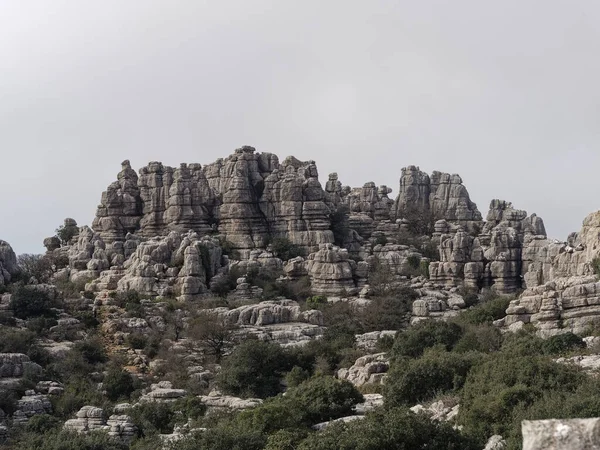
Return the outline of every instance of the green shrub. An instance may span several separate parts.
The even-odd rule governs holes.
[[[60,419],[54,416],[47,414],[37,414],[30,418],[25,426],[25,430],[32,433],[41,434],[45,433],[51,430],[62,426],[62,423]]]
[[[16,318],[24,319],[41,316],[54,317],[55,315],[51,308],[55,306],[53,302],[50,298],[47,292],[37,288],[28,286],[21,286],[12,294],[9,306]]]
[[[388,242],[388,241],[387,237],[383,234],[378,234],[374,239],[374,244],[376,245],[380,245],[385,246]]]
[[[111,367],[103,380],[103,387],[106,393],[106,396],[112,401],[116,401],[120,399],[128,399],[131,393],[135,390],[133,377],[128,372],[117,367]]]
[[[324,431],[312,434],[297,447],[298,450],[373,450],[377,449],[396,450],[478,450],[482,448],[448,424],[430,420],[426,415],[415,414],[405,408],[395,408],[390,410],[379,409],[366,415],[366,419],[354,421],[346,424],[335,424],[328,427]]]
[[[410,255],[407,259],[407,262],[410,268],[415,270],[419,268],[420,264],[420,259],[418,256],[414,255]]]
[[[423,354],[424,350],[437,345],[441,345],[447,350],[451,350],[461,337],[463,332],[460,326],[452,322],[434,321],[426,321],[418,324],[403,332],[397,333],[393,348],[392,355],[396,357],[418,357]]]
[[[296,387],[286,392],[286,401],[290,402],[292,407],[302,412],[303,421],[313,424],[349,415],[351,414],[353,406],[365,400],[355,386],[344,380],[338,380],[332,377],[326,376],[317,376],[308,380]]]
[[[299,256],[305,256],[305,253],[302,248],[291,242],[288,238],[282,237],[273,238],[270,245],[275,256],[285,261],[292,259]]]
[[[309,371],[303,368],[298,366],[294,366],[287,374],[285,378],[288,388],[295,387],[299,385],[310,378],[311,375]]]
[[[144,349],[148,343],[148,339],[146,335],[142,333],[138,332],[134,332],[129,334],[126,339],[127,343],[131,348],[136,349]]]
[[[461,313],[457,321],[476,325],[486,323],[491,323],[495,320],[497,320],[506,316],[506,311],[512,298],[510,297],[500,296],[477,304],[473,307]]]
[[[565,353],[571,350],[585,348],[585,343],[582,338],[570,332],[557,335],[551,337],[544,341],[543,345],[543,349],[546,354],[553,355],[557,355]]]
[[[300,429],[296,430],[281,429],[270,435],[267,440],[265,450],[296,450],[299,443],[307,437],[309,431]]]
[[[218,383],[222,390],[233,395],[247,397],[257,397],[264,398],[275,395],[280,391],[280,383],[282,376],[292,368],[294,364],[288,353],[277,344],[254,340],[247,340],[235,348],[231,354],[225,359],[218,377]]]
[[[22,330],[0,326],[0,353],[28,353],[31,346],[35,343],[36,337],[35,333],[34,333],[29,330]]]
[[[600,257],[595,257],[591,262],[591,266],[594,274],[599,275],[600,275]]]
[[[334,241],[337,246],[342,247],[344,246],[346,240],[350,234],[350,230],[348,222],[349,212],[348,207],[344,205],[340,205],[336,211],[329,215],[330,225],[330,229],[333,233],[334,237]]]
[[[483,356],[477,353],[469,353],[465,354],[449,353],[443,350],[431,349],[418,359],[408,359],[394,361],[385,383],[384,388],[386,406],[413,405],[433,398],[437,395],[443,393],[456,393],[462,388],[470,368]]]
[[[102,363],[107,361],[107,356],[104,348],[102,343],[100,339],[96,337],[91,337],[85,340],[76,342],[73,349],[81,354],[85,362],[89,364],[93,364]]]
[[[17,442],[13,442],[14,448],[18,448],[22,450],[126,450],[128,446],[108,436],[106,432],[97,431],[91,432],[85,434],[72,431],[54,429],[42,434],[34,433],[24,433],[18,437]]]
[[[530,406],[547,392],[553,391],[562,392],[574,392],[586,377],[575,368],[555,363],[543,356],[513,354],[504,348],[502,351],[473,368],[467,377],[460,400],[459,423],[482,444],[493,434],[507,435],[513,432],[515,413]]]
[[[321,309],[323,306],[328,305],[327,297],[322,295],[319,295],[310,297],[306,300],[306,304],[307,308],[312,309]]]
[[[470,325],[465,326],[463,335],[454,347],[453,351],[460,352],[479,351],[477,352],[488,353],[500,350],[503,341],[502,334],[498,328],[492,325],[486,324],[476,326]]]

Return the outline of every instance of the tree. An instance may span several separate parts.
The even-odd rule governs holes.
[[[207,349],[206,353],[214,356],[217,363],[220,363],[222,358],[227,351],[232,347],[235,327],[225,320],[221,319],[216,315],[205,312],[202,312],[190,322],[187,334],[191,339],[198,341]]]
[[[16,318],[23,319],[42,316],[52,317],[56,314],[52,310],[53,302],[47,292],[39,288],[27,286],[21,286],[12,294],[9,306]]]
[[[224,392],[237,396],[266,398],[277,394],[281,389],[281,377],[294,366],[293,361],[289,354],[277,344],[255,340],[248,340],[237,346],[234,350],[224,361],[218,379],[219,385]]]
[[[44,255],[36,254],[22,254],[18,256],[17,262],[23,273],[26,281],[33,277],[36,279],[38,283],[45,283],[49,281],[53,274],[53,264],[52,259]]]

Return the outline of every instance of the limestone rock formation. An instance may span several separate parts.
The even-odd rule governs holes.
[[[588,418],[582,419],[540,420],[532,421],[524,420],[521,425],[523,440],[523,450],[561,450],[565,449],[574,450],[592,450],[600,447],[600,418]]]
[[[207,412],[226,411],[242,410],[254,408],[262,404],[264,400],[256,398],[248,398],[244,399],[232,396],[224,395],[218,391],[212,391],[207,395],[199,396],[200,399],[207,408]]]
[[[525,211],[514,209],[511,203],[499,200],[492,200],[486,222],[478,236],[474,237],[461,226],[454,226],[446,221],[436,221],[434,237],[440,241],[440,262],[432,263],[429,268],[432,280],[447,287],[464,285],[471,288],[492,287],[498,293],[512,293],[523,287],[523,279],[529,266],[523,264],[522,252],[524,247],[534,240],[546,238],[543,221],[535,215],[528,216]]]
[[[20,270],[17,263],[17,259],[15,253],[12,248],[7,242],[0,240],[0,287],[10,282],[12,277],[20,272]]]
[[[13,422],[19,424],[25,424],[32,416],[40,414],[51,414],[53,409],[50,400],[47,395],[38,394],[33,390],[26,390],[24,396],[17,401],[16,410],[13,415]]]
[[[119,440],[128,445],[137,435],[137,428],[130,416],[118,413],[110,416],[107,420],[103,409],[92,406],[83,406],[76,414],[76,418],[67,420],[63,426],[65,429],[75,431],[79,433],[87,433],[93,431],[107,431],[108,435]]]
[[[117,181],[109,186],[102,196],[93,227],[107,244],[125,240],[127,233],[136,233],[147,238],[166,235],[173,231],[182,233],[191,230],[203,235],[218,230],[245,258],[253,248],[265,248],[270,238],[284,236],[306,250],[315,250],[319,243],[333,242],[333,235],[329,228],[329,208],[326,203],[326,194],[318,180],[318,173],[314,161],[302,162],[290,156],[280,164],[276,155],[268,153],[256,153],[253,147],[246,146],[236,150],[234,154],[203,167],[199,164],[182,164],[177,170],[153,161],[141,170],[138,178],[128,161],[124,162]]]
[[[27,355],[18,353],[0,353],[0,378],[19,378],[28,373],[31,375],[36,375],[42,373],[42,367],[36,363],[31,361]]]
[[[386,353],[379,353],[377,354],[366,355],[357,359],[353,365],[347,369],[343,368],[338,370],[337,374],[337,378],[348,381],[358,387],[367,384],[382,384],[386,374],[389,369],[389,358]]]
[[[460,176],[434,171],[430,177],[415,166],[409,166],[402,169],[399,192],[394,204],[392,217],[398,218],[430,217],[434,220],[444,219],[461,226],[466,230],[475,231],[480,225],[482,218],[476,206],[470,199],[468,192],[462,183]]]

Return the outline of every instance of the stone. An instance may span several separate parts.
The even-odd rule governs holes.
[[[33,375],[41,374],[43,368],[37,364],[31,361],[27,355],[18,353],[0,353],[0,378],[20,378],[26,373]]]
[[[488,440],[483,450],[505,450],[506,448],[506,442],[501,435],[492,435]]]
[[[523,440],[523,450],[561,450],[565,449],[574,450],[591,450],[600,448],[600,418],[588,418],[582,419],[540,420],[532,421],[524,420],[521,425]]]
[[[376,354],[366,355],[357,359],[351,367],[347,369],[343,368],[338,370],[336,375],[338,379],[346,380],[359,387],[365,384],[382,384],[390,365],[389,358],[386,353],[380,353]]]
[[[262,404],[264,400],[256,398],[248,398],[244,399],[232,396],[224,395],[218,391],[211,391],[207,396],[199,396],[199,399],[206,405],[208,412],[223,411],[242,410],[254,408]]]
[[[0,240],[0,286],[2,286],[9,283],[13,277],[19,273],[20,269],[17,263],[17,258],[15,253],[12,248],[7,242]]]

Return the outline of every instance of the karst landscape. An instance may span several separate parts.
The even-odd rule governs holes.
[[[345,186],[342,172],[320,177],[316,163],[242,147],[216,162],[183,164],[174,168],[153,160],[138,170],[127,159],[106,191],[89,200],[90,208],[100,199],[93,223],[86,225],[68,217],[44,243],[46,254],[16,256],[9,243],[0,240],[0,438],[2,449],[357,449],[598,449],[600,414],[600,211],[583,218],[582,228],[562,240],[548,239],[542,218],[519,209],[518,199],[490,199],[489,207],[475,204],[459,175],[435,171],[429,174],[410,164],[400,170],[398,186],[383,186],[370,181],[359,187]]]

